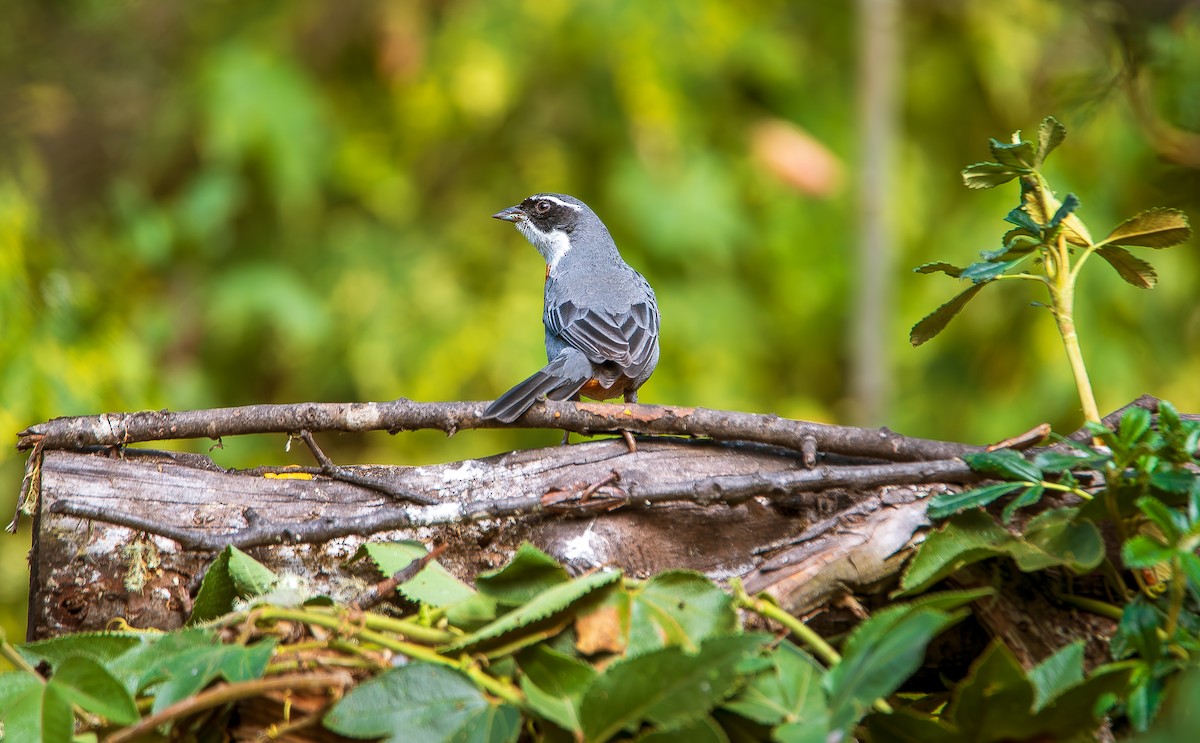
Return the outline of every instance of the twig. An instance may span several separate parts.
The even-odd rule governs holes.
[[[398,499],[422,505],[434,505],[438,503],[438,499],[393,486],[377,478],[360,475],[347,468],[335,465],[314,440],[312,434],[306,429],[301,429],[298,435],[320,465],[320,473],[332,479],[349,483]]]
[[[984,447],[902,436],[886,429],[869,429],[813,423],[765,415],[687,407],[628,404],[546,402],[534,406],[511,425],[480,418],[485,402],[418,402],[402,399],[378,403],[306,403],[250,406],[174,412],[152,411],[60,418],[35,425],[19,434],[18,449],[29,449],[42,436],[46,449],[78,449],[94,445],[121,445],[137,442],[269,433],[395,431],[427,429],[440,430],[450,434],[467,429],[508,427],[519,428],[548,428],[584,434],[622,430],[645,435],[673,435],[706,437],[724,441],[753,441],[803,452],[810,437],[820,451],[896,461],[923,461],[945,459],[980,450]]]
[[[394,593],[398,586],[413,579],[431,562],[446,550],[446,544],[439,544],[427,553],[386,579],[371,586],[354,599],[349,606],[356,610],[366,610],[380,603]]]
[[[324,690],[332,688],[343,690],[354,682],[352,676],[344,671],[318,674],[305,673],[231,684],[220,684],[197,695],[171,705],[157,713],[144,718],[134,725],[122,729],[105,738],[105,743],[120,743],[134,740],[153,731],[158,726],[182,716],[221,706],[242,699],[256,697],[268,692],[292,689],[307,689]]]
[[[280,528],[267,519],[248,518],[246,528],[225,534],[198,534],[189,528],[171,526],[103,508],[58,500],[50,507],[53,513],[110,523],[172,539],[188,550],[217,551],[229,543],[240,548],[287,543],[319,543],[350,535],[366,535],[392,530],[552,512],[573,515],[591,515],[595,511],[596,497],[572,510],[559,499],[552,508],[545,505],[541,494],[500,499],[467,502],[451,501],[432,506],[394,505],[379,508],[366,515],[342,519],[325,517]],[[624,507],[640,508],[676,501],[689,501],[704,505],[719,503],[735,504],[753,496],[779,496],[837,488],[864,488],[887,484],[966,482],[980,477],[959,459],[937,461],[830,467],[739,476],[714,477],[680,483],[645,486],[633,485],[626,489]]]

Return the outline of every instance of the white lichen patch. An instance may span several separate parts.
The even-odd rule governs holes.
[[[441,474],[443,481],[448,484],[481,479],[485,475],[487,471],[477,460],[463,460],[457,467],[444,469]]]
[[[594,519],[581,534],[566,541],[562,547],[561,554],[564,559],[575,564],[593,567],[601,564],[605,561],[602,552],[607,545],[607,540],[593,531]]]

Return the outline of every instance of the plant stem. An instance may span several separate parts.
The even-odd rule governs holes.
[[[1060,233],[1056,250],[1052,250],[1055,265],[1049,286],[1054,314],[1060,335],[1067,355],[1079,396],[1085,420],[1098,423],[1101,419],[1086,367],[1083,358],[1073,316],[1075,273],[1070,270],[1070,259],[1064,236]]]

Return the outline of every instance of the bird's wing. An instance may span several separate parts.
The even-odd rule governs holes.
[[[659,331],[659,318],[657,310],[652,301],[636,302],[624,310],[614,311],[606,308],[580,307],[569,301],[547,308],[544,320],[548,329],[567,343],[583,352],[594,363],[615,362],[626,376],[637,378],[652,359]]]

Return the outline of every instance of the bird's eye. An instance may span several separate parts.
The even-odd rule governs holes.
[[[547,200],[539,200],[535,206],[535,211],[540,214],[544,214],[550,211],[551,207],[551,203]]]

